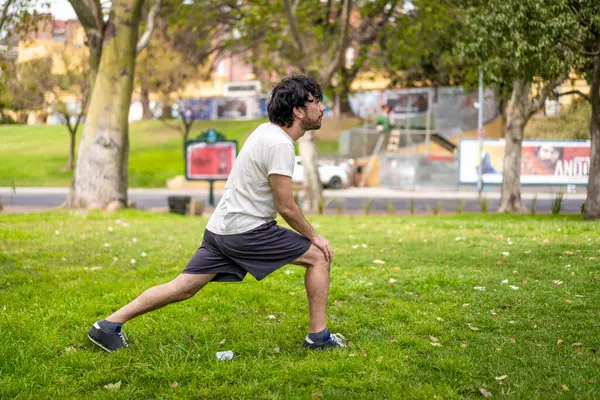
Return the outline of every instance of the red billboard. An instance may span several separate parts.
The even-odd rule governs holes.
[[[200,180],[205,179],[222,180],[227,179],[233,166],[236,156],[237,144],[234,142],[216,142],[212,143],[204,142],[197,142],[187,146],[187,151],[186,178],[190,180]]]

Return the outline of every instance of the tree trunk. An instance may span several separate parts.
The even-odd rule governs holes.
[[[150,108],[149,91],[145,88],[141,88],[141,96],[140,98],[142,106],[143,111],[142,116],[142,120],[150,120],[154,118],[154,116]]]
[[[593,73],[590,97],[591,97],[592,113],[590,124],[591,144],[590,157],[591,155],[590,166],[590,170],[587,189],[587,195],[584,207],[584,219],[600,219],[600,56],[595,56],[593,62]]]
[[[172,111],[171,104],[168,99],[169,98],[165,96],[165,99],[162,108],[162,113],[161,118],[166,119],[171,119],[173,115],[172,116]]]
[[[300,153],[302,160],[302,164],[304,167],[304,195],[302,205],[303,212],[315,214],[318,213],[322,189],[318,173],[317,159],[317,155],[313,132],[308,130],[303,137],[298,140]]]
[[[340,75],[341,79],[340,78],[339,97],[338,96],[340,104],[339,103],[340,116],[355,116],[355,115],[350,107],[350,103],[348,98],[350,91],[350,86],[354,80],[357,74],[358,68],[353,67],[352,69],[342,68]],[[362,61],[360,64],[362,65]]]
[[[503,172],[502,191],[499,212],[513,212],[520,213],[523,209],[521,198],[521,188],[520,183],[522,142],[524,135],[524,127],[529,117],[528,114],[531,84],[523,81],[514,81],[513,86],[512,97],[507,112],[507,121],[505,137],[505,150],[503,168]]]
[[[70,207],[103,208],[118,208],[127,206],[128,164],[128,116],[133,85],[136,49],[141,11],[143,0],[122,0],[112,4],[111,17],[104,32],[102,54],[98,71],[90,102],[80,147],[69,200]]]
[[[343,87],[339,95],[340,104],[339,105],[340,112],[340,116],[346,116],[350,117],[355,116],[355,115],[350,106],[349,97],[348,99],[349,93],[349,88],[345,87]]]
[[[65,168],[68,172],[69,171],[73,169],[74,159],[75,147],[76,129],[72,131],[70,131],[70,145],[69,156],[67,164]]]

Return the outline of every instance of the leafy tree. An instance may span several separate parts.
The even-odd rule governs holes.
[[[591,143],[591,158],[586,200],[584,206],[584,219],[600,219],[600,213],[600,3],[596,1],[572,0],[561,0],[548,3],[553,16],[549,21],[549,25],[553,27],[555,40],[565,47],[565,48],[573,62],[574,71],[584,75],[590,86],[590,95],[576,91],[561,94],[563,95],[577,93],[591,104],[591,116],[589,124]]]
[[[0,103],[3,103],[5,107],[19,113],[18,121],[22,122],[26,122],[28,114],[33,111],[45,111],[48,104],[46,95],[53,87],[57,82],[52,73],[52,60],[48,57],[31,60],[16,64],[6,63],[3,70],[2,81],[5,88],[2,92]]]
[[[66,48],[61,55],[61,60],[65,68],[65,72],[58,77],[58,86],[53,89],[53,99],[52,106],[55,112],[61,116],[61,122],[66,126],[70,136],[69,157],[66,165],[61,171],[73,170],[75,157],[75,143],[77,131],[84,118],[86,112],[90,94],[89,77],[89,62],[87,49],[79,48]],[[62,100],[68,96],[73,101],[69,104]]]
[[[502,193],[500,208],[500,212],[519,212],[523,210],[520,185],[521,151],[525,125],[536,112],[541,109],[554,88],[564,81],[574,60],[570,54],[565,54],[565,47],[555,39],[556,25],[553,25],[552,9],[545,0],[491,0],[482,2],[471,8],[466,23],[469,28],[463,40],[464,56],[473,58],[474,62],[480,66],[487,82],[501,87],[510,88],[510,100],[507,111],[507,120],[505,136],[505,153],[504,157]]]
[[[391,80],[390,86],[434,86],[470,85],[475,79],[474,66],[467,57],[461,57],[458,47],[459,40],[468,28],[465,22],[468,10],[465,2],[457,0],[452,1],[440,0],[414,0],[410,6],[396,16],[393,24],[388,24],[380,35],[378,40],[380,65],[371,65],[383,69]]]

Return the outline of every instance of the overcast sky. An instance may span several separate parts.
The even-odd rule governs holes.
[[[76,19],[76,15],[70,3],[66,0],[49,0],[50,6],[50,10],[54,18],[60,20]]]

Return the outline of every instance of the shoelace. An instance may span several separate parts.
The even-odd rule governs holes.
[[[342,347],[346,347],[346,345],[341,341],[346,338],[341,334],[340,333],[336,333],[334,334],[330,334],[330,340],[334,342],[337,346]]]
[[[127,338],[124,332],[122,331],[121,331],[118,333],[121,340],[124,346],[125,347],[129,347],[128,343],[126,341]]]

